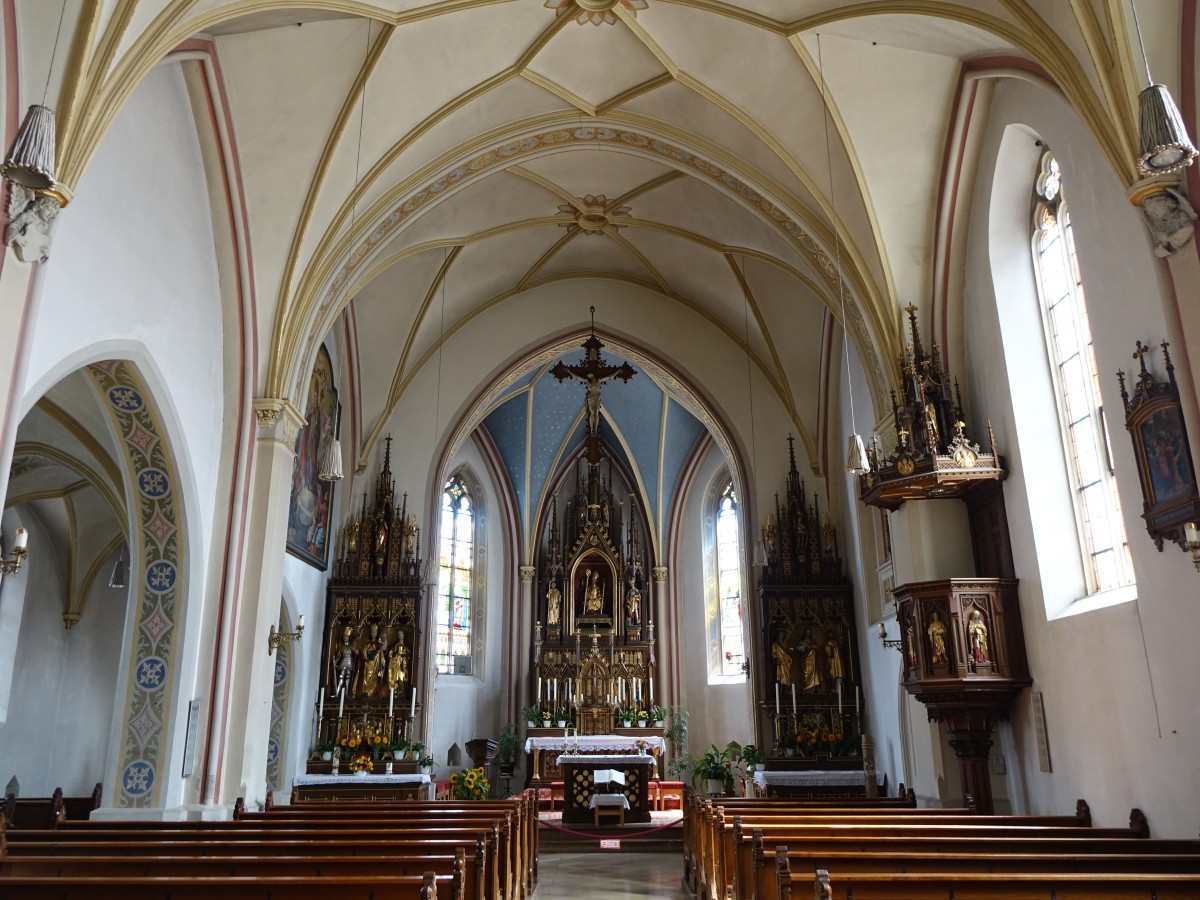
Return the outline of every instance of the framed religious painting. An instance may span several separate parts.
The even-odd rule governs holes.
[[[311,376],[307,403],[304,412],[306,424],[297,434],[288,517],[286,548],[288,552],[323,571],[327,566],[330,520],[332,508],[333,483],[318,478],[321,455],[328,442],[335,438],[339,412],[338,395],[334,384],[332,363],[328,351],[321,345]]]
[[[1167,375],[1167,381],[1157,381],[1148,370],[1145,357],[1152,349],[1138,341],[1134,358],[1139,360],[1140,371],[1131,393],[1127,390],[1124,372],[1117,372],[1125,408],[1126,426],[1133,440],[1143,498],[1143,516],[1149,533],[1161,552],[1165,539],[1182,545],[1186,543],[1183,526],[1187,523],[1200,521],[1200,495],[1197,488],[1197,479],[1173,368],[1166,341],[1161,344]]]

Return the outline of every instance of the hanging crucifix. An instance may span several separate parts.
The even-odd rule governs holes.
[[[600,349],[605,345],[595,336],[594,325],[595,306],[590,307],[592,318],[591,335],[582,345],[586,352],[585,359],[580,363],[569,366],[560,361],[549,371],[560,382],[572,377],[583,383],[587,390],[585,401],[588,418],[588,436],[587,459],[590,465],[598,465],[601,458],[599,439],[600,392],[603,383],[614,378],[619,378],[626,382],[637,373],[627,362],[617,366],[610,365],[600,357]]]

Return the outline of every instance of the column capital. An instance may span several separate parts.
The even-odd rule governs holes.
[[[522,582],[531,582],[534,580],[536,573],[536,567],[531,565],[524,565],[520,567],[520,577]]]
[[[258,439],[280,443],[290,451],[294,451],[296,438],[300,428],[307,424],[305,418],[289,401],[275,398],[255,398],[253,402],[258,428]]]
[[[666,581],[668,572],[668,567],[664,566],[656,566],[652,568],[652,574],[653,580],[657,583],[663,583]]]

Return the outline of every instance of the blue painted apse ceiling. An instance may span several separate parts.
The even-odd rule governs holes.
[[[526,529],[532,526],[548,482],[582,444],[585,434],[583,385],[575,381],[558,383],[544,366],[520,378],[481,424],[498,450]],[[638,482],[653,530],[660,535],[670,509],[686,460],[705,430],[703,425],[635,364],[638,373],[630,382],[610,381],[602,389],[601,439]],[[585,358],[581,348],[560,357],[570,366]],[[601,355],[614,366],[627,360],[605,348]]]

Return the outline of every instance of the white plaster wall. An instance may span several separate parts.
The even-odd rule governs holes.
[[[205,592],[206,561],[212,539],[222,433],[227,416],[223,399],[222,310],[208,196],[194,124],[179,67],[166,65],[151,71],[122,110],[81,181],[74,200],[58,218],[51,259],[32,303],[24,377],[18,384],[22,416],[57,381],[89,362],[113,358],[132,359],[147,382],[175,459],[179,483],[173,486],[183,512],[189,577],[181,593],[185,617],[198,623]],[[187,700],[206,691],[205,663],[196,656],[196,632],[184,626],[177,640],[178,660],[175,713],[185,713]],[[164,765],[164,805],[173,806],[183,800],[185,784],[177,777],[186,714],[179,714],[167,724],[170,758]]]
[[[82,619],[69,631],[63,627],[65,556],[37,521],[31,518],[24,523],[30,530],[31,552],[20,575],[37,588],[26,592],[19,637],[15,644],[15,667],[7,721],[0,725],[0,781],[6,782],[14,773],[19,779],[22,797],[46,797],[58,786],[68,795],[90,795],[95,784],[106,781],[106,759],[118,674],[118,653],[128,605],[128,590],[107,589],[106,579],[98,579],[90,593]],[[79,534],[80,545],[85,545],[91,535]],[[105,794],[111,796],[113,784],[104,784]]]
[[[964,378],[976,419],[991,417],[1011,469],[1005,492],[1034,690],[1043,691],[1053,772],[1039,772],[1028,691],[1013,704],[1008,782],[1013,797],[1027,797],[1030,813],[1070,811],[1077,797],[1088,799],[1098,825],[1120,825],[1134,805],[1146,811],[1154,836],[1194,836],[1199,822],[1194,804],[1200,790],[1194,750],[1200,740],[1200,712],[1193,689],[1200,675],[1200,658],[1192,646],[1200,621],[1195,572],[1188,557],[1173,546],[1157,554],[1138,515],[1141,500],[1131,442],[1121,428],[1115,369],[1130,367],[1134,339],[1155,343],[1172,332],[1146,230],[1093,141],[1068,106],[1052,94],[1024,82],[1004,81],[997,88],[983,149],[970,230],[964,321],[970,367]],[[1048,432],[1040,442],[1025,441],[1026,430],[1045,425],[1022,380],[1035,378],[1045,369],[1044,349],[1035,342],[1014,346],[1011,319],[997,316],[997,304],[1014,305],[1027,318],[1032,286],[1029,256],[1030,212],[1025,213],[1025,241],[1011,233],[1028,203],[1037,149],[1031,146],[1036,134],[1046,141],[1063,163],[1103,393],[1109,410],[1113,453],[1138,585],[1138,602],[1052,619],[1048,617],[1078,597],[1077,567],[1062,553],[1063,503],[1042,484],[1047,466],[1061,466],[1058,436]],[[1008,134],[1031,145],[1012,151],[1029,160],[1026,185],[1012,186],[1000,147],[1009,125],[1027,126],[1030,135]]]

